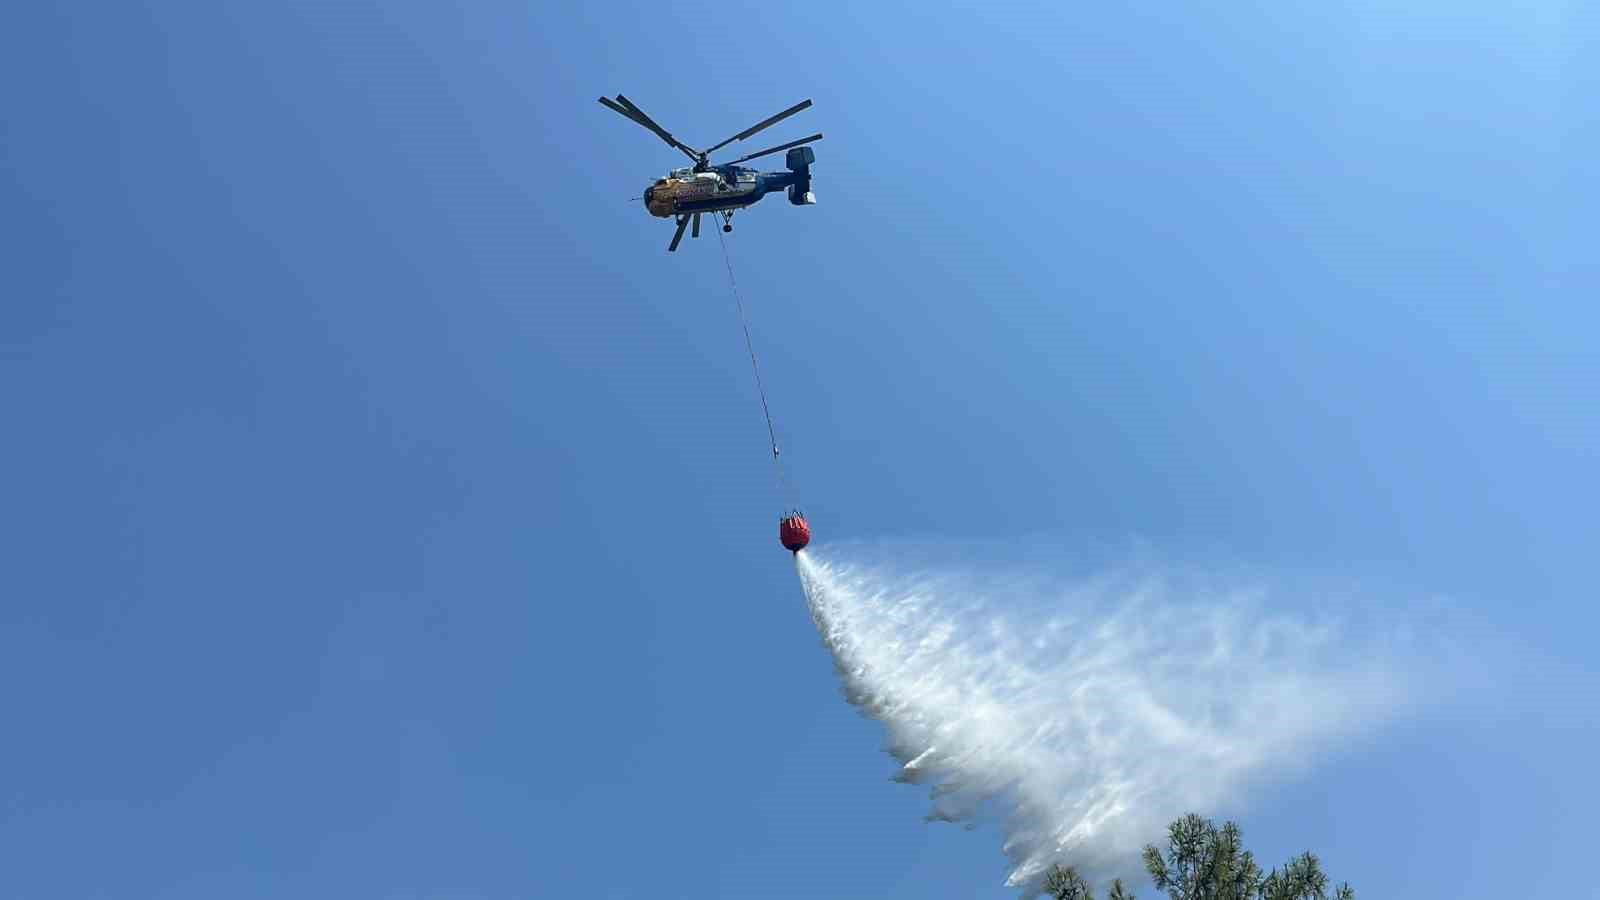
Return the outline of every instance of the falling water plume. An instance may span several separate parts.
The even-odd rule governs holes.
[[[931,786],[930,820],[995,822],[1002,829],[1011,885],[1032,892],[1052,862],[1074,864],[1098,877],[1134,874],[1141,846],[1160,839],[1166,822],[1190,810],[1212,815],[1236,811],[1264,777],[1293,770],[1420,700],[1426,689],[1403,631],[1354,627],[1330,618],[1284,613],[1282,598],[1255,576],[1234,579],[1189,566],[1128,562],[1085,575],[1056,575],[1050,566],[1021,569],[1002,564],[933,563],[846,562],[832,549],[826,557],[802,552],[796,560],[813,620],[833,656],[847,699],[886,728],[888,752],[901,763],[894,780]]]

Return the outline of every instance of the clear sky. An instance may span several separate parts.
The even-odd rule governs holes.
[[[663,253],[671,228],[628,199],[681,157],[594,100],[622,91],[690,144],[706,145],[808,96],[817,106],[765,134],[776,142],[819,130],[814,208],[772,197],[738,218],[730,240],[790,463],[819,537],[1125,542],[1387,581],[1444,602],[1520,647],[1508,694],[1475,717],[1402,726],[1264,797],[1241,823],[1267,862],[1310,847],[1371,898],[1563,897],[1590,891],[1596,705],[1597,269],[1593,247],[1600,17],[1578,2],[972,4],[288,3],[23,3],[0,20],[0,898],[1007,897],[995,832],[923,824],[924,793],[890,782],[879,730],[844,704],[777,536],[766,440],[715,239]]]

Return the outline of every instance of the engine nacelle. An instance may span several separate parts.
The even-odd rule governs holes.
[[[788,170],[796,172],[803,172],[816,160],[812,148],[805,146],[790,149],[786,155],[786,163]]]
[[[794,205],[812,205],[817,202],[814,193],[809,190],[809,183],[803,186],[801,185],[790,185],[787,190],[790,203]]]

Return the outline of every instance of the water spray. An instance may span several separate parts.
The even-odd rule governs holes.
[[[1099,877],[1136,875],[1141,846],[1159,839],[1167,822],[1192,809],[1221,815],[1242,809],[1265,777],[1309,763],[1317,754],[1390,717],[1418,698],[1416,687],[1391,652],[1376,641],[1361,642],[1331,623],[1313,624],[1269,611],[1273,592],[1258,583],[1231,584],[1172,567],[1133,564],[1079,577],[1019,573],[1003,564],[916,568],[850,563],[832,548],[825,558],[797,552],[796,562],[812,617],[836,665],[846,698],[885,727],[887,750],[900,764],[892,780],[927,786],[932,796],[928,820],[996,825],[1003,834],[1011,886],[1032,890],[1052,863],[1072,864]]]

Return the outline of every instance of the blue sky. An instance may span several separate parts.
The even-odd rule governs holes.
[[[730,242],[793,474],[819,537],[1124,542],[1400,583],[1519,647],[1506,694],[1467,716],[1408,723],[1273,792],[1241,821],[1267,861],[1310,847],[1370,897],[1573,896],[1589,881],[1584,825],[1593,806],[1596,449],[1597,271],[1586,226],[1596,205],[1595,14],[1574,3],[1116,5],[666,4],[128,3],[11,9],[0,32],[0,235],[6,249],[0,323],[0,724],[0,897],[1006,897],[995,833],[921,824],[922,793],[889,782],[878,730],[844,705],[777,539],[765,434],[715,242],[663,253],[671,228],[627,200],[681,157],[594,101],[622,91],[690,144],[705,145],[807,96],[817,107],[768,133],[775,142],[819,130],[814,207],[795,210],[775,196],[739,218]]]

